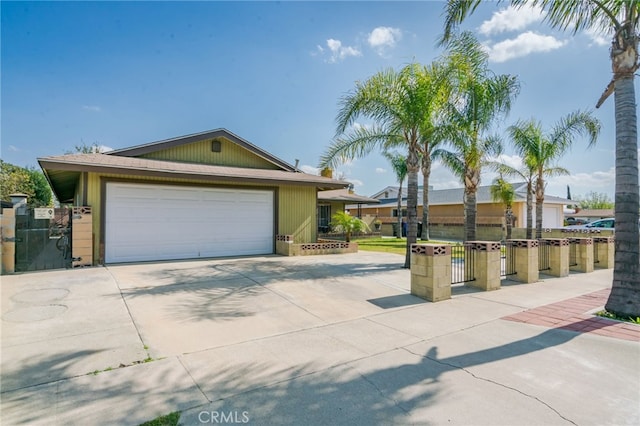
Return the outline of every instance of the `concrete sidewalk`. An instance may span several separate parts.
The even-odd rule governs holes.
[[[409,271],[401,269],[401,256],[363,252],[351,255],[298,258],[270,257],[128,265],[6,276],[2,278],[2,377],[1,424],[137,424],[176,410],[182,411],[181,424],[249,423],[254,424],[580,424],[640,424],[640,327],[607,320],[590,321],[612,279],[612,271],[603,270],[525,285],[506,282],[501,290],[485,293],[463,288],[454,289],[452,300],[433,304],[409,295]]]

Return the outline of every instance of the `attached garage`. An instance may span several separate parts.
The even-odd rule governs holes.
[[[296,243],[315,243],[317,239],[317,192],[345,188],[349,183],[306,173],[225,129],[218,129],[100,153],[80,153],[40,158],[39,162],[58,200],[77,207],[79,219],[91,222],[91,232],[75,233],[73,246],[74,266],[111,263],[271,254],[275,252],[277,238],[281,235],[291,236]]]
[[[274,252],[274,195],[272,191],[181,186],[120,183],[110,183],[106,184],[105,247],[105,263],[215,257],[228,256],[270,254]]]

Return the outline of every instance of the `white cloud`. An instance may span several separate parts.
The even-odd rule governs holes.
[[[393,48],[402,37],[401,29],[389,27],[376,27],[369,35],[367,40],[370,47],[376,50],[379,55],[383,55],[387,50]]]
[[[585,34],[591,39],[592,43],[593,41],[592,46],[594,44],[600,46],[607,46],[611,44],[611,37],[612,39],[611,33],[602,31],[592,28],[589,29],[585,30]]]
[[[387,172],[387,170],[383,168],[382,168],[379,167],[375,169],[375,172],[378,174],[383,174]]]
[[[586,188],[598,188],[605,187],[614,183],[615,181],[615,168],[611,167],[608,171],[596,171],[588,173],[585,172],[555,177],[548,180],[556,184],[585,187]]]
[[[520,169],[523,165],[523,161],[521,156],[515,155],[511,155],[501,154],[500,156],[494,157],[489,158],[490,161],[494,161],[502,163],[516,169]]]
[[[343,46],[341,40],[332,39],[328,39],[326,42],[328,48],[330,52],[330,56],[328,60],[329,63],[335,63],[344,59],[351,56],[357,57],[363,55],[357,48],[349,46]],[[324,54],[324,50],[322,47],[318,46],[320,52]]]
[[[99,152],[103,152],[102,153],[106,152],[113,151],[113,148],[105,145],[99,145],[98,148]]]
[[[512,5],[493,14],[490,20],[484,21],[478,29],[481,34],[488,35],[511,31],[519,31],[524,29],[531,24],[540,21],[544,18],[544,11],[538,7],[524,7],[517,9]]]
[[[320,175],[320,170],[319,168],[308,165],[303,165],[299,167],[302,172],[309,174],[316,175]]]
[[[9,145],[9,150],[13,152],[18,152],[19,150],[16,146],[12,145]]]
[[[362,187],[364,184],[361,180],[352,178],[345,178],[344,180],[353,184],[355,188],[356,187]]]
[[[93,112],[99,112],[101,111],[101,107],[94,105],[83,105],[82,108],[83,110]]]
[[[508,39],[497,43],[492,46],[488,46],[489,55],[491,60],[495,62],[504,62],[516,58],[526,56],[532,53],[542,52],[546,52],[557,49],[565,45],[566,41],[559,40],[552,36],[541,35],[529,31],[519,35],[514,39]]]

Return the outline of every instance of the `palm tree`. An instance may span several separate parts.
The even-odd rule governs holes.
[[[517,153],[522,156],[526,164],[535,171],[536,223],[536,238],[541,238],[542,234],[543,207],[545,191],[545,178],[570,173],[565,168],[554,166],[555,161],[567,152],[577,136],[582,135],[589,137],[589,146],[595,144],[600,131],[600,122],[589,112],[576,111],[562,118],[549,133],[543,133],[541,124],[532,120],[520,121],[508,129],[513,143]]]
[[[390,163],[395,174],[399,185],[398,189],[397,200],[397,239],[402,237],[401,229],[402,229],[402,189],[403,183],[407,175],[406,156],[395,153],[387,152],[382,153]]]
[[[495,179],[490,189],[491,195],[493,200],[502,203],[505,207],[506,238],[507,240],[511,239],[512,234],[513,216],[512,208],[515,197],[515,191],[511,183],[507,182],[501,175]]]
[[[637,123],[634,76],[640,65],[638,59],[640,9],[639,0],[511,0],[511,4],[520,7],[527,5],[539,6],[546,12],[545,19],[553,28],[568,30],[574,34],[585,29],[608,30],[613,34],[610,55],[613,78],[596,104],[598,108],[613,92],[615,107],[616,137],[616,164],[615,215],[616,219],[615,262],[612,290],[605,306],[607,310],[621,316],[640,316],[640,232],[638,228],[640,196],[638,162]],[[442,41],[449,39],[455,27],[477,8],[482,0],[448,0],[445,12],[445,28]]]
[[[343,211],[337,211],[332,217],[331,226],[336,230],[340,232],[344,232],[346,242],[350,242],[352,234],[364,231],[368,231],[369,229],[368,225],[363,221],[359,218],[353,216]]]
[[[536,172],[534,167],[525,163],[519,168],[512,167],[502,162],[493,161],[489,163],[500,175],[519,178],[524,180],[526,184],[526,215],[527,219],[526,224],[526,239],[532,239],[533,235],[533,190],[535,182]]]
[[[498,138],[487,135],[496,120],[509,111],[512,103],[519,91],[519,85],[515,77],[507,75],[495,75],[488,68],[488,55],[471,33],[465,32],[448,40],[447,47],[449,52],[445,59],[448,67],[452,91],[446,112],[448,124],[444,131],[451,150],[440,150],[438,154],[441,160],[464,183],[465,241],[476,240],[476,221],[477,209],[476,194],[480,181],[482,166],[488,162],[488,157],[501,153],[501,144]]]
[[[439,98],[436,94],[438,87],[431,78],[426,77],[427,68],[417,64],[409,64],[398,72],[391,70],[379,72],[364,82],[356,82],[356,88],[341,99],[337,120],[336,139],[321,158],[320,167],[334,166],[347,159],[362,157],[377,149],[384,151],[392,148],[403,147],[407,153],[407,220],[408,224],[406,253],[404,268],[410,268],[410,249],[417,239],[417,201],[419,161],[421,137],[421,130],[425,128],[424,122],[432,116],[431,112]],[[352,127],[358,118],[367,118],[374,122],[373,127],[364,126]],[[345,135],[350,126],[350,131]]]

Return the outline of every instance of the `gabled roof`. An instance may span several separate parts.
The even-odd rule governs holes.
[[[451,205],[463,203],[464,188],[452,188],[454,189],[432,190],[429,191],[429,205]],[[479,186],[476,195],[477,203],[494,203],[490,190],[491,185]],[[511,183],[516,193],[515,202],[526,202],[526,182]],[[545,204],[571,204],[571,200],[555,196],[545,195]],[[387,191],[397,194],[397,187],[387,187],[373,196],[383,194]],[[397,203],[397,198],[389,198],[385,199],[380,199],[381,204],[393,204]],[[418,193],[418,206],[423,206],[422,187],[420,187]],[[402,205],[406,207],[406,188],[403,188],[403,198]],[[376,208],[376,205],[371,206]]]
[[[131,157],[137,157],[149,153],[205,140],[223,138],[234,143],[286,171],[296,171],[295,167],[254,145],[246,140],[223,128],[211,130],[148,143],[126,148],[111,151],[104,153],[107,155]]]
[[[363,203],[370,204],[375,203],[379,203],[380,201],[376,199],[352,193],[347,189],[339,189],[335,190],[331,190],[319,191],[317,197],[319,201],[330,201],[345,202],[363,204]]]

